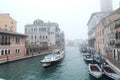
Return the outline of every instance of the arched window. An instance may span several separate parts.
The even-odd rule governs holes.
[[[4,50],[1,50],[1,55],[4,55]]]
[[[7,55],[7,50],[5,50],[5,55]]]

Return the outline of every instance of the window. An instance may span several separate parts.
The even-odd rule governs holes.
[[[33,35],[31,35],[31,39],[33,39]]]
[[[1,50],[1,55],[4,55],[4,50]]]
[[[40,44],[41,46],[41,41]]]
[[[13,21],[10,23],[13,24]]]
[[[0,46],[2,41],[2,36],[0,34]]]
[[[51,32],[51,34],[54,34],[54,32]]]
[[[35,34],[35,38],[36,40],[36,36]]]
[[[20,53],[20,49],[16,49],[16,51],[15,49],[16,53]]]
[[[2,44],[4,41],[4,36],[2,36]]]
[[[33,28],[31,29],[32,31],[33,33]]]
[[[120,31],[118,34],[119,40],[120,38]]]
[[[116,39],[118,39],[118,32],[116,32]]]
[[[5,55],[7,55],[7,50],[5,50]]]
[[[5,36],[5,45],[7,45],[7,36]]]
[[[36,45],[36,42],[33,43]]]
[[[10,54],[10,50],[8,50],[8,54]]]
[[[17,54],[17,50],[16,48],[16,52]]]
[[[27,32],[27,29],[25,27],[25,32]]]
[[[40,34],[40,38],[41,40],[41,36]]]
[[[18,49],[18,54],[20,51],[20,49]]]
[[[16,42],[17,44],[20,43],[20,36],[16,36]]]
[[[4,26],[7,27],[7,25]]]

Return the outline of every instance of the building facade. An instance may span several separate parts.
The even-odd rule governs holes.
[[[99,24],[100,21],[103,20],[104,17],[108,16],[111,12],[96,12],[98,13],[93,13],[90,18],[87,24],[88,28],[88,43],[89,47],[94,48],[95,48],[95,31],[97,24]]]
[[[105,50],[105,41],[104,37],[105,39],[104,30],[104,23],[102,23],[106,20],[103,19],[100,23],[96,25],[95,34],[95,41],[96,39],[95,44],[96,53],[101,54],[99,55],[104,55],[105,53],[104,48]]]
[[[8,61],[12,61],[10,60],[25,56],[26,54],[25,41],[26,35],[21,34],[12,32],[5,31],[7,30],[0,29],[0,60]]]
[[[56,23],[49,23],[51,22],[46,23],[41,20],[37,19],[38,20],[35,20],[33,24],[31,24],[25,25],[25,34],[29,36],[27,39],[27,44],[32,45],[38,45],[40,47],[52,47],[53,49],[60,46],[61,45],[60,40],[61,40],[60,33],[61,31],[58,24]]]
[[[96,30],[96,48],[97,52],[108,57],[108,58],[116,60],[120,59],[120,41],[119,43],[120,35],[119,37],[120,33],[120,16],[119,12],[120,14],[120,9],[117,9],[117,10],[113,12],[108,16],[106,17],[97,25]]]
[[[65,47],[65,36],[63,31],[61,31],[60,34],[60,47],[64,49]]]
[[[3,29],[4,29],[11,32],[16,32],[16,26],[17,22],[11,17],[10,18],[9,14],[0,14],[0,28]]]
[[[50,46],[56,46],[54,45],[60,46],[60,33],[61,31],[58,24],[56,23],[51,23],[49,29],[50,27],[50,36],[49,34],[50,38],[49,36],[50,40]]]
[[[119,55],[120,55],[119,39],[119,25],[120,23],[119,24],[120,14],[119,16],[120,11],[119,13],[120,9],[119,9],[115,11],[108,17],[106,17],[105,32],[105,51],[108,57],[112,59],[116,60],[120,59]]]
[[[28,44],[35,45],[44,46],[48,46],[48,43],[49,39],[48,36],[49,38],[48,33],[49,28],[48,30],[48,25],[44,24],[44,22],[40,20],[36,20],[32,23],[34,24],[31,24],[25,25],[25,34],[29,36],[27,39]]]

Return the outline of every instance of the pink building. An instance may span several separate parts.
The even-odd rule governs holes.
[[[25,39],[27,36],[23,34],[21,34],[14,32],[9,32],[5,30],[1,30],[0,28],[0,60],[7,61],[5,60],[10,61],[13,59],[25,56],[26,55],[25,40]]]
[[[97,26],[95,32],[95,39],[96,37],[95,46],[96,52],[100,54],[104,55],[105,52],[104,51],[105,44],[104,41],[104,25],[103,27],[104,18]]]
[[[103,19],[96,27],[96,31],[95,29],[96,35],[96,42],[95,44],[96,52],[101,54],[104,55],[105,55],[110,58],[116,60],[120,59],[120,13],[119,15],[120,11],[120,8],[118,9],[113,12],[108,16]]]

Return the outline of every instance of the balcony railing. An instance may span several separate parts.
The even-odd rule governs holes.
[[[0,45],[10,45],[12,43],[10,42],[0,42]]]

